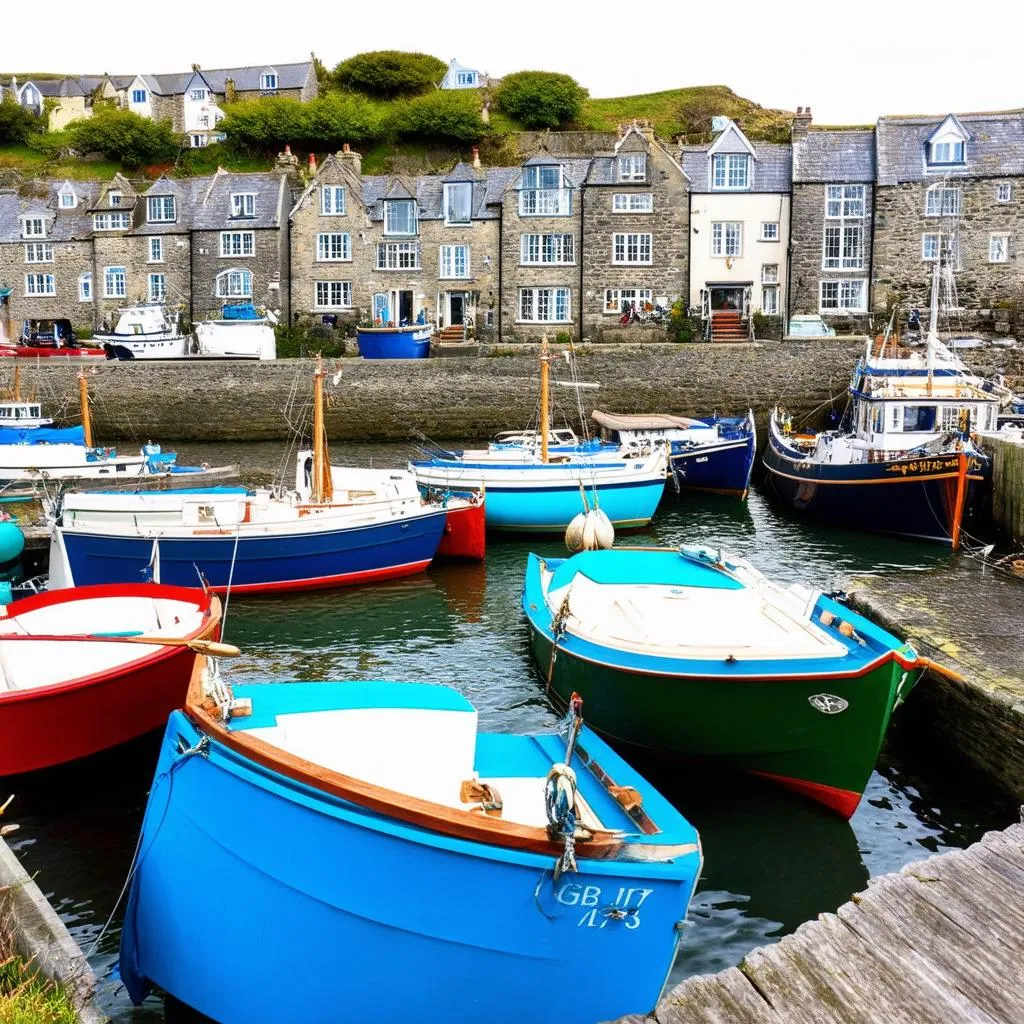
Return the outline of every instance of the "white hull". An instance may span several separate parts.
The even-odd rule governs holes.
[[[121,349],[128,353],[136,360],[159,359],[179,359],[188,357],[188,340],[186,336],[180,335],[163,336],[152,338],[123,338],[112,335],[96,340],[103,340],[105,344],[116,350]]]
[[[0,446],[0,481],[25,481],[71,479],[118,479],[148,475],[150,471],[147,457],[141,454],[90,457],[90,451],[81,445],[56,443],[43,445],[19,444]]]
[[[241,321],[216,321],[202,322],[195,325],[192,352],[194,358],[248,359],[271,360],[276,358],[276,337],[272,326],[264,321]]]

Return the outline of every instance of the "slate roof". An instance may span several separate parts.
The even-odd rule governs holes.
[[[91,234],[92,224],[88,209],[98,196],[101,184],[94,182],[74,182],[73,186],[80,199],[76,209],[59,210],[57,194],[65,183],[61,181],[48,181],[46,196],[23,196],[12,190],[0,191],[0,242],[21,242],[21,218],[26,215],[41,214],[47,218],[47,233],[45,241],[63,241],[86,238]]]
[[[894,185],[901,182],[931,180],[941,175],[958,176],[1024,176],[1024,109],[1001,113],[979,114],[958,114],[957,119],[970,136],[965,148],[966,164],[962,167],[946,167],[928,172],[925,162],[925,142],[948,115],[921,117],[883,117],[878,120],[876,134],[876,156],[879,185]]]
[[[812,131],[793,144],[793,181],[797,183],[820,183],[873,182],[875,175],[875,134],[873,130],[839,131]]]
[[[78,80],[68,77],[58,80],[48,80],[36,81],[30,78],[25,84],[32,84],[42,96],[50,98],[85,96],[86,92]]]
[[[414,178],[415,194],[420,220],[443,220],[443,188],[447,175],[428,175]],[[383,199],[388,196],[393,177],[388,176],[363,177],[362,200],[372,222],[383,222]],[[472,219],[495,219],[498,215],[497,211],[488,207],[488,203],[500,202],[500,194],[494,199],[490,198],[487,180],[477,179],[473,184]]]
[[[751,188],[736,193],[789,193],[791,185],[792,152],[790,144],[768,143],[752,143],[756,157],[752,160]],[[680,148],[681,163],[690,183],[690,193],[712,193],[709,180],[710,166],[709,154],[710,145],[685,145]],[[713,190],[718,194],[727,190]]]
[[[219,172],[211,177],[188,179],[192,187],[192,227],[197,230],[216,230],[232,228],[257,229],[278,227],[287,215],[287,197],[283,175],[276,173],[241,173]],[[255,193],[255,218],[231,218],[231,194],[244,192]]]
[[[258,91],[260,87],[260,76],[266,71],[276,72],[278,76],[278,90],[301,89],[308,79],[312,66],[310,61],[296,63],[278,64],[221,69],[200,69],[199,73],[215,93],[221,94],[225,92],[227,78],[233,79],[237,91]],[[196,72],[190,70],[183,73],[161,74],[148,74],[143,76],[152,91],[159,95],[175,95],[184,93]]]

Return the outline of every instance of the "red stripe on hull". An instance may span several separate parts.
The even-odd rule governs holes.
[[[233,594],[275,593],[289,591],[327,589],[352,585],[372,581],[383,581],[413,575],[426,570],[430,564],[430,559],[402,565],[333,576],[255,584],[232,585],[230,589]],[[210,587],[213,592],[222,594],[227,592],[228,587]]]
[[[860,802],[862,794],[818,783],[762,771],[752,771],[753,774],[770,779],[786,787],[830,808],[847,820],[852,816]]]

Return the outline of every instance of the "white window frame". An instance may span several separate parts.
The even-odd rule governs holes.
[[[942,166],[959,165],[965,163],[965,144],[963,139],[950,139],[934,142],[928,144],[928,164],[934,166]],[[945,152],[941,148],[945,146]]]
[[[220,298],[252,298],[253,277],[252,272],[246,268],[228,268],[218,273],[215,278],[215,297]],[[233,283],[233,278],[237,278],[238,284]]]
[[[1008,203],[1012,201],[1013,197],[1013,185],[1009,182],[996,183],[996,189],[995,200],[999,203]]]
[[[653,237],[651,233],[624,232],[617,232],[612,235],[612,265],[651,265],[653,261]]]
[[[473,185],[469,182],[453,182],[444,184],[443,191],[444,222],[446,226],[461,226],[470,225],[472,221],[473,205]],[[450,206],[449,197],[453,190],[464,189],[468,190],[469,196],[467,215],[464,220],[454,220],[450,218]]]
[[[934,262],[939,258],[941,242],[941,233],[937,232],[924,232],[921,237],[921,260],[925,262]]]
[[[46,222],[44,217],[38,216],[27,216],[21,218],[22,228],[22,238],[37,238],[42,239],[46,238]]]
[[[780,222],[761,222],[761,228],[759,240],[769,242],[778,242],[780,239]]]
[[[937,184],[928,189],[926,196],[925,217],[954,216],[959,216],[962,205],[962,190],[957,186],[952,186]]]
[[[1009,262],[1009,249],[1011,234],[1010,232],[994,232],[989,234],[988,262],[996,264],[1004,264]],[[998,244],[1001,240],[1001,246]]]
[[[279,87],[279,75],[275,72],[263,72],[260,77],[260,91],[263,92],[277,91]]]
[[[618,214],[628,213],[637,214],[649,214],[653,212],[653,194],[644,192],[628,192],[626,193],[614,193],[612,199],[612,212]]]
[[[25,263],[30,264],[46,264],[54,262],[54,252],[52,242],[30,242],[25,244]]]
[[[155,264],[164,262],[164,248],[162,236],[150,236],[148,240],[147,251],[147,263]]]
[[[780,283],[779,276],[780,265],[776,262],[771,264],[762,264],[761,271],[761,283],[772,285]]]
[[[232,219],[251,219],[255,218],[256,193],[251,192],[231,193],[231,215]]]
[[[713,191],[735,191],[748,190],[750,186],[750,158],[748,153],[713,154],[711,162],[711,179]]]
[[[318,262],[351,262],[352,258],[351,235],[347,232],[323,232],[318,234],[316,260]]]
[[[838,219],[827,221],[824,226],[822,269],[864,269],[864,241],[865,235],[864,224],[857,222],[849,223]]]
[[[190,90],[190,94],[189,97],[192,102],[201,102],[207,99],[207,90],[202,87]]]
[[[104,285],[103,298],[125,298],[127,294],[127,269],[123,266],[109,266],[104,268]]]
[[[147,196],[147,221],[151,223],[171,223],[176,221],[176,200],[174,196],[163,195],[159,196]]]
[[[341,216],[346,214],[346,186],[330,185],[323,185],[320,191],[320,213],[324,216]]]
[[[77,194],[72,190],[64,190],[59,193],[59,205],[61,209],[73,209],[77,207]]]
[[[352,309],[352,281],[314,281],[314,308],[326,310],[347,309]]]
[[[766,315],[777,316],[779,312],[780,284],[762,284],[761,291],[761,312]]]
[[[219,254],[221,258],[249,258],[255,255],[255,235],[253,231],[226,231],[220,233],[220,247]]]
[[[653,303],[653,289],[627,287],[629,288],[608,288],[604,290],[604,302],[603,315],[613,315],[618,316],[622,314],[622,305],[628,301],[631,305],[649,303]]]
[[[860,312],[866,312],[867,281],[862,278],[833,278],[819,281],[819,309],[821,313],[832,314]],[[830,293],[835,289],[835,303],[826,302],[826,290]],[[851,299],[855,292],[858,297],[855,305]]]
[[[201,133],[194,133],[190,135],[190,144],[191,148],[205,148],[210,144],[210,140],[209,136]]]
[[[438,275],[439,279],[464,280],[471,278],[470,261],[471,256],[469,244],[445,244],[439,246],[439,254]]]
[[[711,223],[711,256],[718,258],[738,258],[742,256],[743,222],[723,222]]]
[[[575,265],[575,238],[572,233],[533,233],[521,235],[520,254],[520,265]]]
[[[85,272],[79,275],[78,282],[78,297],[80,302],[91,302],[93,296],[92,283],[93,285],[92,272]]]
[[[564,172],[560,164],[539,164],[524,168],[521,177],[519,199],[519,216],[524,217],[543,217],[570,216],[572,212],[571,190],[567,187]],[[557,176],[557,185],[545,180]]]
[[[619,154],[616,159],[617,173],[618,182],[641,181],[646,181],[646,154],[642,153]]]
[[[393,199],[384,201],[384,234],[388,236],[403,237],[415,237],[418,233],[418,210],[416,201],[412,199]],[[396,229],[399,225],[395,213],[399,208],[406,210],[411,209],[411,218],[406,217],[402,218],[401,230]],[[411,230],[404,229],[411,226]]]
[[[519,288],[517,298],[517,323],[572,323],[571,289],[567,287],[543,287]],[[560,319],[558,315],[560,305],[565,313]]]
[[[825,218],[831,220],[837,219],[846,220],[863,220],[866,215],[866,189],[863,184],[855,185],[827,185],[825,197]]]
[[[375,269],[382,271],[407,271],[420,269],[420,246],[418,242],[379,242],[376,247]]]
[[[56,297],[55,275],[51,273],[30,273],[25,275],[25,297]]]
[[[130,230],[131,226],[131,216],[129,211],[113,211],[111,212],[98,212],[93,215],[93,229],[97,232]]]
[[[147,290],[148,301],[154,303],[166,301],[167,293],[166,273],[151,273],[148,275]]]

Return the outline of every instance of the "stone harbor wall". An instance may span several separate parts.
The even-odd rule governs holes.
[[[579,391],[587,416],[594,407],[617,412],[662,412],[680,414],[742,414],[752,407],[763,425],[776,402],[786,405],[799,424],[806,416],[809,426],[819,422],[832,403],[841,411],[852,369],[863,350],[863,342],[836,338],[793,342],[726,345],[602,345],[578,349],[578,379],[601,386]],[[89,384],[95,433],[102,441],[207,441],[286,440],[308,411],[313,363],[310,359],[266,362],[176,362],[110,362],[90,369]],[[481,355],[404,361],[333,360],[329,362],[327,424],[330,438],[340,440],[404,440],[418,431],[437,439],[486,438],[500,430],[529,425],[536,417],[539,375],[536,345],[480,347]],[[52,358],[22,368],[22,389],[34,387],[49,411],[63,423],[78,419],[76,365]],[[1024,351],[989,349],[971,353],[972,366],[980,373],[1001,372],[1024,386]],[[574,390],[555,384],[552,398],[569,423],[578,422]],[[570,381],[568,365],[556,360],[553,370],[555,380]],[[0,376],[9,380],[11,369],[0,367]]]

